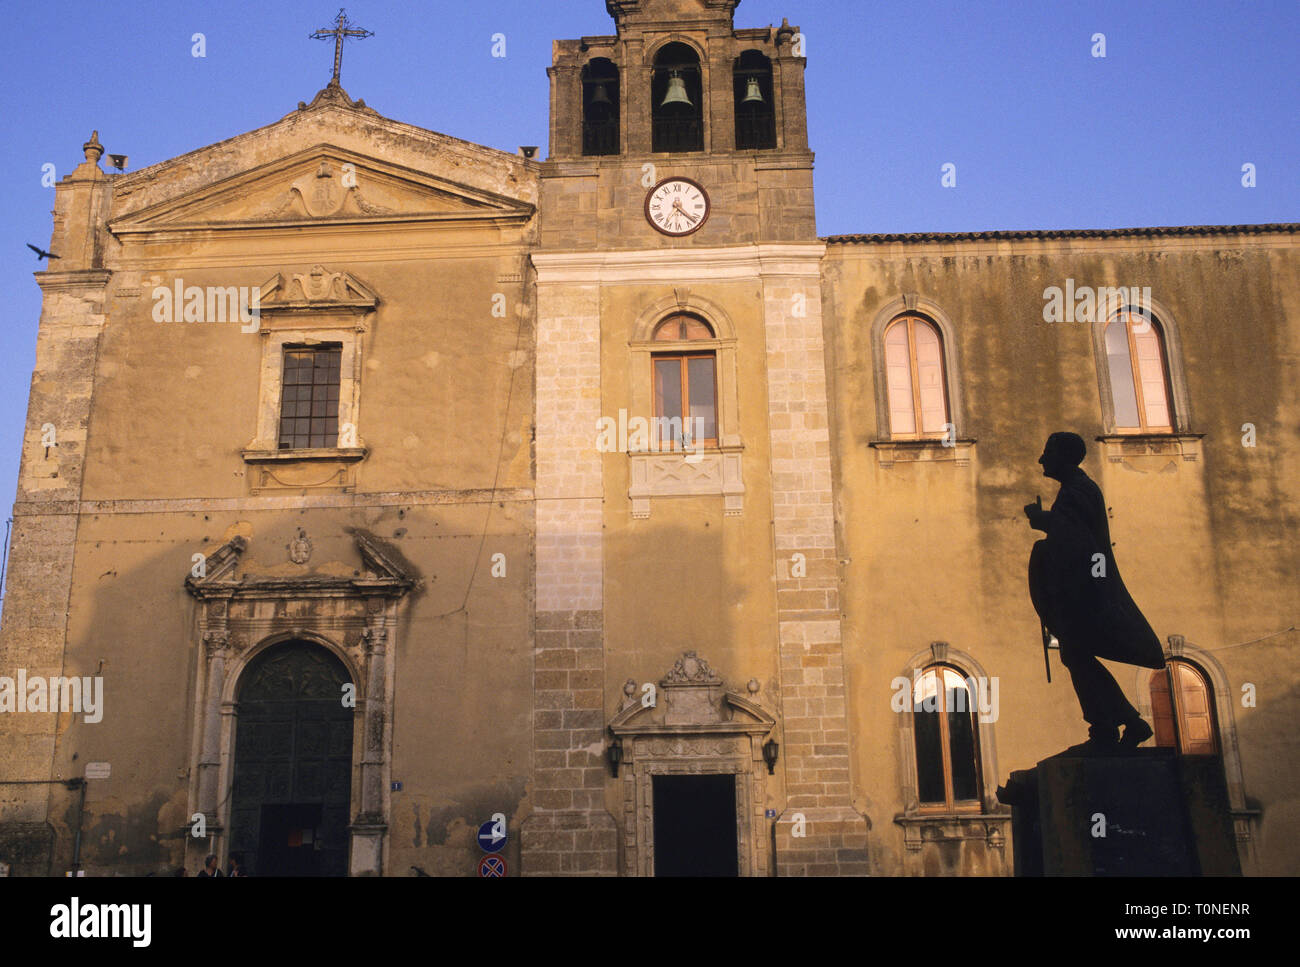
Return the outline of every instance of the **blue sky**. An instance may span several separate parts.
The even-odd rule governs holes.
[[[1300,3],[1186,0],[742,0],[736,26],[757,27],[788,19],[807,35],[809,136],[817,156],[817,209],[821,234],[1278,222],[1300,220]],[[307,38],[337,14],[332,2],[44,1],[7,4],[0,42],[0,133],[9,175],[3,182],[3,282],[10,307],[0,333],[0,519],[7,518],[15,487],[40,308],[35,258],[23,245],[49,243],[53,189],[41,185],[42,164],[53,163],[60,179],[81,160],[80,146],[96,128],[107,151],[130,155],[130,171],[273,122],[325,85],[332,66],[332,44]],[[614,32],[602,0],[474,0],[460,3],[363,0],[347,7],[352,22],[376,32],[345,50],[343,86],[386,116],[501,149],[547,144],[550,40]],[[956,188],[941,187],[941,166],[956,165]],[[506,58],[492,58],[492,35],[506,35]],[[1257,187],[1242,187],[1242,164],[1255,165]],[[206,57],[192,57],[192,34],[205,35]],[[1105,34],[1106,58],[1092,57],[1094,33]]]

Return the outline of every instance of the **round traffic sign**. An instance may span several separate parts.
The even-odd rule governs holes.
[[[487,821],[480,826],[477,833],[477,841],[481,849],[487,853],[498,853],[506,846],[508,839],[505,829],[504,818]]]
[[[495,854],[491,854],[483,857],[480,861],[478,869],[481,878],[502,878],[506,876],[507,870],[506,860],[502,857]]]

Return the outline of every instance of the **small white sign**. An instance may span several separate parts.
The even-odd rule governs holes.
[[[85,767],[85,779],[106,779],[110,777],[111,771],[111,764],[107,762],[88,762]]]

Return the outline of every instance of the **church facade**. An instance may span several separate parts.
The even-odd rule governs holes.
[[[129,174],[105,174],[97,137],[84,144],[85,162],[59,183],[33,375],[0,635],[0,859],[19,874],[155,875],[237,853],[255,875],[477,875],[484,856],[499,855],[510,875],[1011,875],[1010,811],[995,796],[1008,775],[1083,739],[1085,728],[1059,656],[1047,653],[1024,579],[1032,537],[1021,506],[1055,494],[1035,461],[1049,432],[1071,428],[1089,442],[1084,468],[1103,488],[1124,581],[1166,645],[1166,670],[1111,666],[1164,747],[1220,761],[1243,873],[1300,871],[1300,741],[1291,722],[1300,476],[1300,271],[1296,225],[818,237],[799,28],[736,28],[736,0],[606,0],[616,33],[554,43],[549,155],[500,152],[386,118],[333,83],[273,124]]]

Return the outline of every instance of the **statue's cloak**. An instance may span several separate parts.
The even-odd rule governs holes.
[[[1029,588],[1034,607],[1046,628],[1064,644],[1084,649],[1100,658],[1156,669],[1165,667],[1161,642],[1136,605],[1123,582],[1112,553],[1106,509],[1101,491],[1082,469],[1077,468],[1063,480],[1047,523],[1047,537],[1033,545],[1029,565]]]

